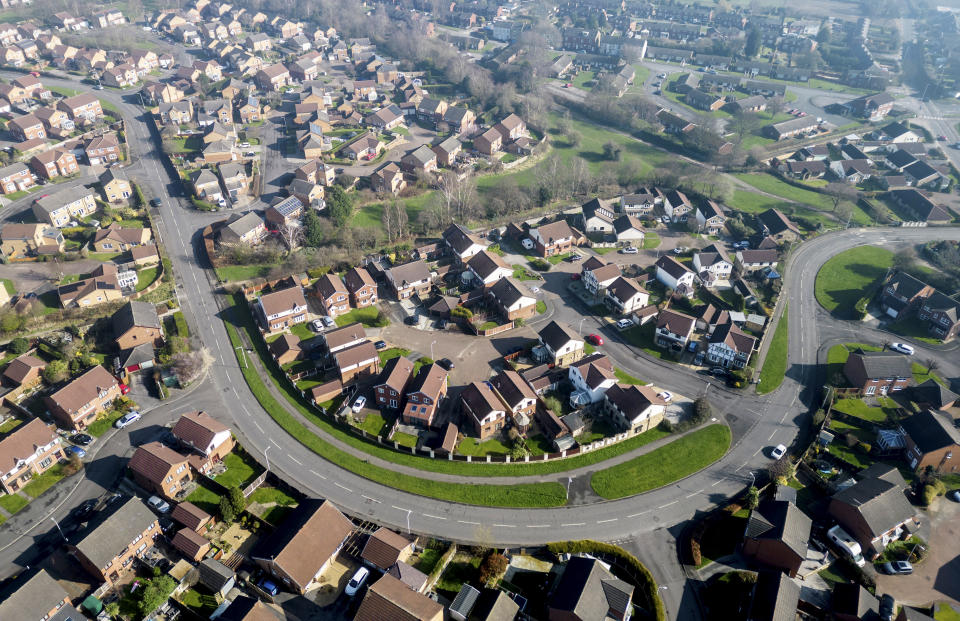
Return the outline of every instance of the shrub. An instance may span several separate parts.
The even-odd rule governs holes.
[[[461,318],[469,320],[473,317],[473,313],[467,308],[462,306],[458,306],[453,309],[450,312],[451,317],[456,318]]]
[[[29,341],[22,337],[17,337],[10,342],[8,349],[13,353],[19,355],[24,353],[29,350]]]
[[[327,274],[331,270],[330,266],[321,266],[308,269],[306,273],[309,278],[319,278]]]
[[[865,454],[869,455],[873,447],[868,443],[862,441],[857,443],[857,448]]]
[[[242,512],[247,506],[247,500],[240,489],[235,486],[229,489],[229,501],[235,513],[238,514]]]
[[[479,569],[479,579],[483,584],[487,584],[504,573],[509,565],[508,560],[504,555],[497,552],[492,552],[483,561]]]
[[[539,258],[534,258],[529,261],[530,266],[539,271],[546,271],[550,270],[551,266],[549,262],[543,259]]]
[[[233,505],[228,497],[221,497],[219,503],[219,510],[222,521],[229,523],[234,521],[235,513]]]
[[[825,411],[823,409],[819,409],[813,414],[812,421],[814,428],[819,428],[823,423],[825,419],[826,415]]]
[[[757,508],[759,501],[759,490],[755,486],[751,486],[747,491],[744,505],[751,511]]]

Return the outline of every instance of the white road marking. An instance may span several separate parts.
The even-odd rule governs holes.
[[[381,503],[381,501],[371,497],[364,495],[361,496],[366,499],[375,503]]]
[[[746,461],[744,463],[739,466],[738,467],[736,470],[737,471],[745,467],[750,462]]]
[[[446,520],[447,518],[445,517],[432,515],[430,514],[420,514],[425,517],[435,519],[442,520]]]
[[[547,524],[543,524],[541,525],[526,525],[527,528],[548,528],[551,526]]]
[[[313,470],[310,470],[310,472],[316,476],[322,478],[320,479],[326,480],[327,478],[326,476],[319,473]]]
[[[347,491],[348,492],[352,492],[352,490],[339,483],[340,482],[335,482],[335,485]]]
[[[561,527],[568,527],[583,526],[586,524],[584,523],[564,523],[566,524],[561,524]]]
[[[688,499],[693,497],[703,492],[704,491],[702,488],[701,490],[694,492],[686,496]]]
[[[264,431],[257,421],[255,420],[253,421],[257,428],[261,433],[264,433]]]
[[[613,522],[618,520],[618,518],[610,518],[612,519],[600,520],[596,521],[597,524],[601,524],[606,523]]]
[[[713,487],[721,483],[725,479],[720,479],[711,484],[711,487]]]
[[[492,526],[496,527],[507,528],[513,528],[517,527],[515,525],[499,524],[493,524]]]
[[[396,509],[403,512],[407,512],[411,510],[409,510],[405,508],[400,507],[393,505],[392,504],[392,508]]]
[[[303,465],[297,458],[291,455],[290,454],[290,459],[299,465]]]
[[[473,525],[480,525],[480,523],[471,521],[457,520],[458,523]]]
[[[279,448],[283,448],[273,439],[271,439],[271,441],[274,445],[275,446],[279,449]]]
[[[753,456],[755,456],[761,452],[763,450],[762,447],[760,448],[758,448],[757,451],[754,452]],[[743,464],[746,465],[746,464],[747,463]],[[772,438],[772,435],[771,436]]]
[[[770,436],[768,437],[768,441],[772,440],[773,436],[776,434],[776,430],[772,431],[774,432],[771,432]]]
[[[673,505],[678,503],[680,501],[675,500],[675,501],[659,506],[658,509],[662,509]]]
[[[649,512],[651,510],[646,510],[644,511],[626,516],[628,518],[634,518],[645,514]]]

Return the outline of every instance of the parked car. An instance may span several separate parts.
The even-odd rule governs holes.
[[[260,579],[257,585],[261,590],[265,592],[271,596],[276,596],[279,592],[277,585],[268,578],[265,577]]]
[[[97,503],[97,499],[88,499],[76,507],[71,511],[71,515],[76,519],[81,522],[87,521],[93,514]]]
[[[892,562],[886,562],[881,565],[883,572],[889,575],[899,575],[897,574],[907,575],[913,573],[913,567],[908,561],[894,561]]]
[[[448,371],[449,371],[456,367],[454,362],[448,358],[443,358],[439,360],[438,359],[437,364]]]
[[[681,254],[685,251],[684,247],[680,246],[673,248],[672,252],[676,255],[680,255]]]
[[[92,436],[82,433],[78,433],[80,434],[75,434],[68,439],[75,444],[83,446],[87,446],[91,444],[93,440]]]
[[[153,509],[162,514],[168,513],[171,509],[169,504],[161,498],[157,496],[152,496],[148,499],[147,504]]]
[[[661,221],[666,224],[670,224],[670,220],[669,216],[663,215],[665,216],[661,216]]]
[[[710,374],[719,378],[724,378],[728,376],[728,372],[725,368],[721,367],[715,367],[710,369]]]
[[[630,319],[624,318],[617,321],[616,325],[618,329],[623,330],[627,329],[634,326],[634,322]]]
[[[313,331],[319,332],[323,331],[324,327],[322,321],[318,319],[311,320],[310,326]]]
[[[69,455],[70,454],[75,455],[79,458],[83,459],[86,455],[86,451],[82,448],[78,446],[69,446],[65,448],[65,452]]]
[[[375,347],[377,350],[381,350],[387,348],[387,344],[384,340],[380,340],[375,343]]]
[[[134,423],[141,418],[141,414],[137,410],[133,410],[128,413],[116,421],[114,425],[116,428],[121,429]]]
[[[672,401],[673,396],[671,392],[667,391],[664,391],[657,394],[657,397],[663,401],[668,403]]]
[[[604,344],[604,342],[601,336],[597,334],[589,334],[586,338],[587,341],[596,346],[600,346]]]
[[[119,383],[119,388],[121,392],[122,395],[127,395],[130,391],[130,386],[124,383]]]
[[[522,247],[525,249],[529,250],[534,248],[534,243],[531,239],[527,238],[524,238],[521,242]]]
[[[150,203],[153,207],[157,208],[161,207],[162,203],[161,199],[157,198],[150,199]]]
[[[366,403],[366,397],[362,395],[355,400],[351,409],[355,413],[360,412],[364,407]]]
[[[697,353],[694,359],[693,363],[698,366],[702,364],[704,359],[704,351],[703,353],[702,351]]]
[[[948,492],[946,496],[952,501],[960,503],[960,489],[953,490]]]
[[[623,248],[618,251],[622,254],[636,254],[638,253],[638,249],[632,246],[628,246]]]
[[[787,448],[784,444],[779,444],[773,448],[770,455],[772,459],[777,460],[781,459],[785,455]]]
[[[328,316],[323,316],[319,319],[321,319],[325,327],[330,328],[336,327],[336,322],[332,317]]]
[[[894,617],[895,607],[895,599],[889,594],[885,594],[880,598],[879,611],[880,618],[884,621],[892,621]]]
[[[915,349],[911,346],[903,343],[895,342],[890,344],[889,348],[894,351],[908,355],[912,355],[915,353]]]
[[[355,573],[345,588],[345,594],[350,597],[353,597],[365,583],[369,575],[369,570],[365,567],[360,567]]]
[[[567,261],[572,262],[577,262],[581,260],[582,260],[583,256],[578,253],[572,253],[567,259]]]
[[[415,326],[419,324],[419,317],[416,315],[410,315],[404,318],[404,323],[408,325]]]

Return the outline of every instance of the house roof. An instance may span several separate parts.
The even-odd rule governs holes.
[[[433,363],[422,367],[407,388],[406,393],[409,394],[420,392],[429,396],[436,400],[446,382],[448,372],[437,364]]]
[[[565,220],[561,220],[540,226],[535,229],[546,244],[554,243],[557,240],[565,239],[574,237],[574,233]]]
[[[453,223],[444,230],[441,236],[446,243],[457,253],[462,253],[468,250],[472,245],[477,244],[482,245],[482,242],[467,229],[459,224]]]
[[[912,518],[916,513],[904,495],[905,482],[894,466],[879,463],[858,474],[864,478],[852,486],[834,494],[833,499],[851,506],[858,510],[875,537]]]
[[[860,364],[867,378],[887,378],[892,377],[911,378],[913,373],[909,358],[904,355],[893,351],[873,352],[864,352],[860,348],[849,354],[848,363]]]
[[[507,405],[512,409],[520,405],[524,399],[536,399],[536,394],[517,372],[512,370],[505,370],[500,373],[490,380],[491,382]]]
[[[568,325],[553,320],[537,333],[542,341],[554,351],[557,351],[566,344],[571,341],[582,341],[579,335],[572,330]]]
[[[278,338],[270,343],[268,347],[273,354],[278,357],[290,351],[301,351],[300,340],[298,336],[288,333],[284,333]]]
[[[403,356],[399,356],[388,361],[384,367],[377,381],[377,385],[385,385],[393,389],[399,393],[403,392],[413,373],[414,367],[414,363]]]
[[[891,288],[900,296],[910,299],[922,292],[928,285],[907,273],[898,270],[887,283],[886,288]]]
[[[45,619],[49,621],[65,621],[70,618],[79,619],[85,618],[76,611],[69,603],[60,608],[61,602],[69,597],[61,585],[42,568],[24,581],[5,599],[0,604],[0,618],[14,620],[25,619]],[[55,615],[47,616],[49,612],[57,608]]]
[[[340,277],[333,273],[329,272],[319,278],[315,286],[317,291],[321,298],[326,299],[338,294],[346,296],[349,292]]]
[[[795,621],[800,594],[800,586],[784,573],[778,571],[774,572],[763,571],[758,573],[751,610],[748,618],[752,621]]]
[[[806,557],[808,540],[813,522],[791,502],[783,500],[765,501],[751,514],[747,527],[745,536],[756,539],[769,539],[781,541],[792,551],[802,559]]]
[[[738,353],[745,354],[750,354],[753,350],[756,342],[755,338],[746,334],[731,322],[725,324],[719,325],[711,336],[710,343],[715,344],[723,343]]]
[[[76,378],[48,397],[66,411],[72,413],[96,398],[100,392],[117,385],[117,380],[101,366],[97,365]]]
[[[485,589],[475,607],[473,613],[479,621],[514,621],[519,610],[519,606],[506,592],[499,589]]]
[[[956,427],[952,418],[944,412],[926,409],[901,421],[900,425],[920,450],[924,453],[929,453],[937,450],[954,446],[960,446],[960,430]]]
[[[469,409],[474,417],[479,420],[493,412],[500,412],[504,411],[504,404],[498,399],[490,385],[485,382],[481,382],[473,381],[461,393],[460,398]]]
[[[382,527],[370,534],[361,553],[361,558],[384,570],[389,568],[397,562],[404,549],[410,546],[412,542],[405,537],[385,527]]]
[[[231,218],[225,228],[230,231],[239,238],[247,234],[256,229],[264,226],[263,218],[255,212],[251,211],[244,215]]]
[[[580,360],[569,366],[576,369],[589,387],[594,390],[598,388],[604,381],[611,381],[616,380],[612,362],[605,354],[595,353]]]
[[[302,287],[296,286],[284,289],[263,295],[259,299],[260,304],[266,316],[277,314],[290,311],[295,307],[306,307],[306,302]]]
[[[686,274],[693,272],[683,264],[668,255],[662,255],[657,261],[655,265],[677,280]]]
[[[3,377],[18,385],[22,383],[30,372],[35,369],[45,369],[46,363],[31,354],[22,354],[10,362],[3,374]]]
[[[200,583],[217,593],[235,577],[234,571],[215,558],[206,558],[198,565]]]
[[[367,335],[363,323],[355,322],[350,324],[327,331],[323,336],[324,340],[327,345],[328,349],[333,350],[351,343],[365,339]]]
[[[129,330],[135,327],[158,329],[161,328],[160,320],[154,304],[134,300],[129,302],[118,310],[112,317],[112,323],[115,337],[125,334]]]
[[[87,195],[92,195],[92,191],[88,188],[82,186],[71,188],[63,189],[35,200],[33,203],[47,213],[53,213],[69,204]]]
[[[504,306],[508,307],[514,304],[524,297],[533,299],[533,293],[524,285],[510,276],[501,278],[489,288],[489,292],[497,298]]]
[[[365,267],[354,267],[347,272],[344,277],[344,283],[349,291],[352,293],[356,292],[366,286],[376,286],[375,282]]]
[[[183,413],[173,428],[172,433],[178,440],[202,449],[210,446],[216,434],[229,431],[229,428],[202,410]]]
[[[187,461],[187,457],[171,449],[159,442],[150,442],[137,448],[130,460],[128,466],[132,471],[137,473],[153,483],[161,484],[170,471]]]
[[[727,311],[719,308],[710,303],[705,304],[696,308],[696,318],[708,324],[714,326],[724,324],[730,322],[729,314]]]
[[[480,596],[480,592],[475,588],[468,584],[463,584],[448,609],[453,613],[455,613],[468,618]]]
[[[397,287],[402,288],[418,282],[430,280],[430,271],[425,262],[421,260],[411,262],[390,268],[387,272],[388,277],[394,282]]]
[[[157,521],[156,515],[137,497],[131,497],[105,518],[98,520],[74,546],[96,567],[104,567],[118,554],[124,550],[133,540]]]
[[[876,621],[880,619],[878,611],[878,599],[860,584],[856,583],[840,583],[835,585],[831,597],[830,607],[838,615],[850,616],[867,621]]]
[[[282,527],[258,546],[252,557],[271,560],[301,587],[306,587],[313,579],[320,567],[332,557],[345,539],[353,532],[353,524],[331,502],[314,499],[302,501],[291,515],[284,520]]]
[[[615,231],[619,235],[631,229],[643,232],[643,226],[641,221],[634,216],[628,215],[622,215],[613,220],[613,226]]]
[[[663,309],[658,316],[656,328],[664,328],[675,334],[685,335],[689,334],[695,324],[695,318],[679,312],[668,309]]]
[[[171,514],[171,518],[186,527],[197,530],[212,519],[210,515],[189,501],[184,501],[177,504],[174,508]]]
[[[647,386],[643,386],[620,384],[615,384],[606,391],[605,398],[615,405],[629,421],[638,416],[651,405],[664,403],[656,395],[656,391]]]
[[[960,396],[931,378],[921,384],[910,389],[913,401],[931,406],[938,409],[942,409],[957,401]]]
[[[333,354],[335,360],[338,368],[342,369],[367,362],[378,358],[378,353],[373,343],[368,340],[364,341],[340,350]]]
[[[396,561],[386,572],[396,578],[411,589],[418,592],[422,589],[428,580],[428,576],[414,567],[402,561]]]
[[[188,528],[181,528],[174,536],[171,542],[172,546],[190,558],[195,558],[203,548],[209,546],[211,542],[192,529]]]
[[[785,231],[791,231],[798,235],[801,234],[799,230],[783,213],[776,209],[771,208],[761,213],[756,216],[762,228],[765,227],[768,235],[775,235]]]
[[[601,283],[612,281],[621,276],[620,266],[614,263],[608,263],[601,266],[589,270],[597,281]],[[585,265],[583,270],[588,271],[586,265]]]
[[[622,616],[629,610],[634,587],[628,583],[618,579],[598,560],[586,557],[574,556],[569,559],[558,584],[549,599],[549,608],[570,613],[580,619],[608,619],[608,611],[613,610]]]
[[[738,252],[737,257],[744,265],[768,263],[776,263],[779,256],[777,250],[752,250],[746,249]]]
[[[35,454],[36,450],[40,447],[49,444],[58,438],[54,428],[36,417],[12,432],[0,441],[0,471],[5,473],[15,468],[20,461]]]
[[[354,618],[355,621],[382,621],[386,619],[393,621],[432,621],[442,619],[444,609],[442,605],[415,591],[390,574],[385,574],[370,586]]]
[[[497,255],[486,250],[482,250],[469,259],[468,265],[480,278],[484,280],[494,274],[498,269],[511,270],[511,268]]]

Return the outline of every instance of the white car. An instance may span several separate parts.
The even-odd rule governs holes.
[[[894,351],[904,354],[908,355],[912,355],[915,353],[915,349],[911,346],[903,343],[896,342],[891,344],[890,344],[889,348]]]
[[[534,242],[528,238],[524,238],[521,242],[521,244],[525,249],[529,250],[534,248]]]
[[[538,287],[531,287],[530,290],[532,293],[537,294],[540,292],[540,288]]]
[[[668,391],[664,391],[657,394],[658,398],[667,403],[671,402],[673,397],[672,393]]]
[[[639,250],[635,247],[631,246],[627,246],[627,247],[622,248],[620,252],[624,254],[637,254]]]
[[[672,252],[677,255],[681,254],[686,250],[682,247],[678,246],[678,247],[673,248]]]
[[[242,142],[237,145],[241,148],[248,148],[250,147],[250,143],[248,142]]]
[[[116,421],[114,425],[116,428],[121,429],[134,423],[141,418],[141,414],[137,410],[133,410],[128,413]]]
[[[633,326],[634,322],[630,319],[625,318],[617,321],[616,325],[618,329],[622,330],[627,329]]]
[[[351,408],[354,413],[360,412],[364,407],[366,403],[366,397],[361,395],[356,399]]]
[[[152,496],[148,499],[147,503],[149,506],[158,512],[164,514],[170,511],[170,505],[164,500],[157,496]]]
[[[356,594],[366,581],[369,575],[369,570],[365,567],[360,567],[350,580],[345,588],[345,594],[350,597],[352,597]]]
[[[771,452],[771,458],[775,460],[779,460],[785,455],[787,448],[784,444],[778,444]]]
[[[317,332],[323,331],[324,327],[323,322],[319,319],[313,319],[310,324],[313,330]]]

